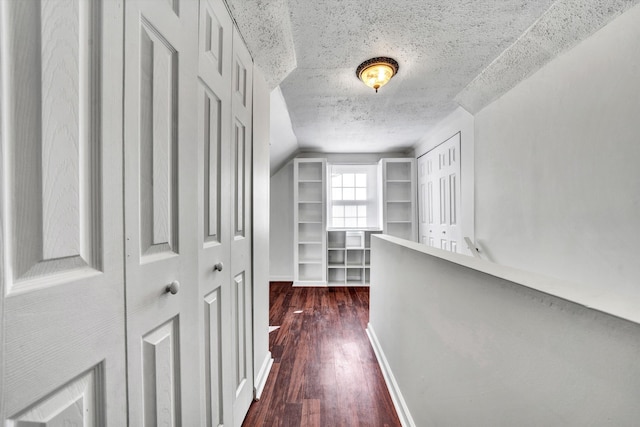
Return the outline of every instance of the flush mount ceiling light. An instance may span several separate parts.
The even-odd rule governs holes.
[[[365,61],[357,67],[356,76],[364,82],[368,86],[374,89],[377,93],[379,88],[385,85],[398,71],[398,63],[394,59],[386,57],[377,57]]]

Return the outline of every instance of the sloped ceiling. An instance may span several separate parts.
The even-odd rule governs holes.
[[[351,0],[282,0],[246,2],[239,0],[229,0],[230,6],[257,64],[264,70],[272,87],[280,84],[300,150],[327,152],[379,152],[403,150],[412,147],[436,124],[460,105],[473,114],[480,110],[552,59],[596,31],[640,0],[399,0],[392,1],[370,0],[366,2]],[[377,94],[357,79],[355,69],[362,61],[377,56],[390,56],[400,63],[398,75]]]

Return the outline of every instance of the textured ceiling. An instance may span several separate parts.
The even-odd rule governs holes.
[[[639,2],[639,0],[558,0],[514,43],[499,56],[462,91],[456,96],[456,101],[468,111],[474,114],[558,55],[572,47]]]
[[[256,62],[263,70],[272,89],[279,83],[289,112],[299,148],[304,151],[339,152],[385,152],[411,148],[430,128],[460,105],[472,113],[477,112],[556,56],[588,36],[640,0],[395,0],[391,2],[380,0],[357,1],[353,0],[259,0],[252,2],[241,0],[226,0]],[[375,56],[390,56],[399,62],[399,74],[377,94],[357,79],[355,69],[363,61]]]
[[[327,0],[311,2],[304,0],[289,0],[289,6],[297,63],[297,68],[283,80],[281,86],[301,149],[335,152],[346,151],[363,151],[380,152],[411,147],[437,122],[456,108],[454,99],[475,77],[509,46],[551,6],[553,0],[409,0],[381,1]],[[377,94],[355,77],[355,69],[362,61],[377,56],[390,56],[399,62],[399,73]]]
[[[226,0],[229,10],[246,42],[254,60],[265,72],[264,78],[271,89],[275,88],[296,66],[296,61],[289,16],[287,0],[256,0],[249,2],[242,0]]]

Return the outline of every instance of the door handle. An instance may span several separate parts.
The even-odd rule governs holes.
[[[442,231],[442,234],[446,234],[446,231]]]
[[[222,271],[224,266],[222,262],[218,262],[220,263],[215,264],[213,270],[216,271]]]
[[[165,291],[166,293],[170,293],[173,295],[177,294],[178,293],[180,288],[180,284],[179,281],[175,280],[170,283],[170,284],[166,286]]]

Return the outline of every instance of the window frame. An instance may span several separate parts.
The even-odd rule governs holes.
[[[344,230],[355,229],[379,229],[381,211],[379,207],[380,201],[380,189],[378,185],[379,177],[379,168],[377,163],[355,164],[327,163],[327,175],[329,178],[327,184],[327,229],[334,229]],[[349,189],[354,188],[354,199],[342,200],[333,200],[334,188]],[[343,175],[354,174],[354,178],[353,186],[349,185],[334,186],[334,175],[337,174]],[[358,221],[358,213],[349,215],[346,214],[346,209],[354,207],[358,211],[360,207],[366,208],[365,222]],[[334,207],[344,206],[345,210],[342,216],[335,216],[344,219],[343,225],[334,225]],[[366,188],[366,193],[365,198],[358,200],[356,194],[358,188]],[[366,182],[366,186],[358,185],[356,175],[359,174],[365,175]],[[356,218],[355,226],[352,222],[347,226],[347,219],[352,219]]]

